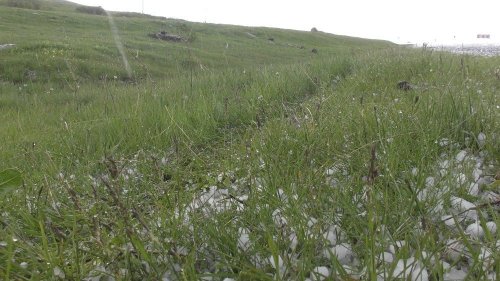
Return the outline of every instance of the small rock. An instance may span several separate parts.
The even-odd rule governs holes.
[[[474,181],[476,181],[477,182],[483,173],[483,170],[480,169],[476,167],[472,172],[472,176],[474,177]]]
[[[450,215],[446,215],[441,217],[441,221],[444,222],[447,227],[453,230],[457,230],[458,228],[459,223],[455,222],[455,219]]]
[[[469,194],[474,196],[478,196],[479,192],[479,185],[476,183],[471,183],[468,191]]]
[[[457,197],[453,196],[452,195],[450,199],[452,210],[453,210],[455,214],[460,214],[470,219],[475,220],[477,219],[477,211],[473,209],[473,208],[477,207],[474,204],[464,199]]]
[[[324,257],[331,258],[331,254],[332,254],[337,257],[338,261],[343,265],[348,265],[354,262],[355,257],[356,257],[354,253],[350,244],[346,243],[343,243],[328,249],[323,250]]]
[[[276,269],[277,268],[278,268],[282,269],[284,266],[283,260],[280,255],[279,257],[278,255],[278,265],[276,265],[275,260],[273,256],[270,256],[269,259],[269,261],[272,267]]]
[[[397,84],[397,88],[404,91],[408,91],[413,89],[413,85],[409,84],[411,83],[407,81],[402,80],[404,81],[399,81]]]
[[[486,223],[486,227],[491,235],[495,236],[497,232],[497,226],[495,222],[491,221],[490,221]]]
[[[427,177],[425,181],[425,186],[429,188],[429,187],[433,187],[435,184],[435,178],[433,177]]]
[[[486,135],[482,132],[478,134],[477,138],[478,144],[480,148],[484,147],[484,146],[486,142]]]
[[[323,280],[329,277],[330,276],[330,272],[328,268],[324,266],[321,266],[314,268],[312,272],[314,276],[318,277],[319,278],[315,280]]]
[[[64,272],[61,268],[56,266],[56,267],[53,268],[53,272],[54,276],[61,279],[65,279],[65,277],[66,277]]]
[[[27,269],[28,267],[28,263],[26,262],[21,262],[19,266],[24,269]]]
[[[446,248],[444,252],[444,256],[446,260],[447,261],[451,263],[456,263],[462,259],[467,252],[466,253],[465,247],[462,243],[454,239],[450,239],[452,240],[448,240]]]
[[[385,262],[386,263],[392,263],[394,260],[393,254],[388,252],[383,252],[382,255],[381,260]]]
[[[451,268],[450,272],[445,272],[443,279],[443,281],[458,281],[465,280],[467,273],[462,270],[454,269],[456,268]]]
[[[467,156],[467,152],[465,150],[461,150],[456,156],[455,158],[458,163],[459,161],[459,163],[464,161],[465,157]]]
[[[249,233],[248,229],[244,228],[240,228],[238,232],[239,232],[238,247],[241,250],[245,252],[246,251],[249,249],[251,244],[250,243]]]
[[[476,222],[471,224],[466,228],[465,233],[467,234],[473,238],[478,239],[482,239],[484,236],[484,230],[480,224],[479,222]]]
[[[456,180],[458,185],[462,185],[466,183],[465,182],[467,181],[467,178],[465,174],[461,173],[457,176],[457,179]]]
[[[341,231],[339,227],[335,225],[331,225],[328,230],[323,236],[329,243],[329,246],[333,246],[337,244],[338,240],[339,239],[341,235]]]

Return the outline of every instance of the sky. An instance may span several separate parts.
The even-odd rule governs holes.
[[[336,34],[367,38],[388,40],[392,42],[437,45],[482,44],[500,44],[500,1],[496,0],[332,0],[285,1],[281,0],[182,0],[171,1],[157,0],[74,0],[73,2],[94,6],[102,6],[105,10],[143,12],[149,14],[198,22],[229,24],[249,26],[261,26],[300,30],[309,30],[314,27],[321,31]],[[489,34],[491,39],[477,39],[477,34]]]

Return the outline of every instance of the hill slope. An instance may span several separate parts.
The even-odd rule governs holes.
[[[133,77],[137,79],[148,77],[160,78],[176,76],[181,71],[192,68],[196,71],[235,68],[247,68],[261,65],[286,64],[309,61],[317,57],[323,58],[333,55],[341,56],[363,52],[372,49],[389,47],[393,45],[386,42],[365,40],[328,34],[264,28],[256,28],[194,23],[179,20],[145,16],[131,13],[111,13],[117,28],[117,40],[124,48],[124,52],[131,66]],[[0,52],[0,81],[11,81],[17,83],[31,81],[35,77],[26,74],[36,72],[36,80],[43,82],[59,82],[75,79],[92,81],[115,76],[124,79],[128,78],[108,20],[107,15],[91,15],[76,11],[77,6],[65,1],[41,1],[40,10],[15,8],[0,4],[1,29],[0,44],[16,44],[15,48]],[[179,42],[163,41],[149,37],[148,34],[161,31],[181,36],[187,41]],[[318,49],[318,55],[311,53],[312,49]]]

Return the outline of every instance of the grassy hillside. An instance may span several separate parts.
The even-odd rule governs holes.
[[[176,77],[181,71],[210,71],[231,68],[247,68],[261,65],[290,64],[309,61],[314,57],[324,57],[358,53],[374,48],[389,47],[389,43],[363,40],[326,34],[262,28],[247,28],[231,26],[191,23],[179,20],[150,17],[136,17],[132,14],[114,13],[113,17],[118,31],[118,40],[125,48],[125,53],[131,66],[133,78],[137,80],[149,78],[154,80]],[[91,15],[76,12],[75,9],[51,7],[46,0],[40,10],[18,9],[5,6],[0,6],[2,16],[0,42],[16,44],[16,48],[0,53],[2,61],[1,80],[22,83],[34,80],[45,83],[63,84],[72,81],[97,81],[116,76],[123,80],[128,79],[120,54],[115,44],[107,16]],[[166,42],[148,37],[148,33],[154,33],[164,31],[182,36],[189,42],[180,43]],[[36,72],[36,79],[26,76],[27,71]],[[310,52],[314,47],[319,51],[318,56]]]
[[[44,0],[38,9],[12,7],[7,0],[0,0],[0,44],[16,44],[0,53],[0,280],[390,280],[490,280],[499,278],[498,216],[500,143],[499,58],[483,58],[401,48],[387,42],[336,36],[327,33],[205,24],[126,13],[111,13],[119,36],[113,35],[108,16],[80,13],[71,2]],[[187,40],[171,43],[148,37],[148,33],[161,31],[179,35]],[[116,43],[122,45],[132,72],[128,75]],[[409,91],[397,87],[400,80],[409,81]]]

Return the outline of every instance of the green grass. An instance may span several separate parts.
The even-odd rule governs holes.
[[[444,209],[450,208],[450,196],[460,196],[476,203],[479,199],[467,194],[468,183],[456,184],[457,172],[471,178],[474,162],[452,165],[440,176],[438,162],[453,158],[461,150],[484,157],[484,174],[496,174],[500,158],[498,89],[500,82],[495,74],[500,60],[405,49],[386,42],[299,31],[204,24],[130,14],[115,14],[114,18],[133,73],[130,79],[123,66],[106,17],[77,13],[69,2],[43,1],[40,11],[8,7],[0,4],[0,44],[13,43],[17,47],[0,51],[0,113],[1,117],[0,170],[21,171],[24,184],[16,189],[0,189],[0,280],[22,280],[83,279],[94,275],[113,277],[118,280],[158,280],[169,275],[172,280],[198,280],[202,278],[248,280],[295,280],[314,279],[313,268],[327,266],[333,280],[350,278],[376,281],[377,275],[390,279],[399,260],[416,257],[435,281],[443,278],[442,262],[448,239],[460,239],[472,256],[468,266],[470,280],[486,280],[489,272],[497,273],[499,260],[497,234],[488,232],[482,240],[471,239],[462,228],[455,232],[444,226],[435,207],[442,198]],[[331,248],[324,239],[325,230],[334,225],[342,229],[340,243],[350,244],[358,262],[349,269],[324,251]],[[153,40],[146,34],[162,30],[192,38],[190,42],[176,43]],[[428,176],[436,177],[435,191],[444,190],[444,195],[423,200],[419,196]],[[395,254],[393,263],[379,262],[380,255],[398,241],[407,241]],[[486,204],[481,210],[483,226],[487,221],[499,223],[498,209]],[[193,199],[212,193],[223,199],[214,207]],[[491,268],[479,257],[481,247],[491,250]],[[412,91],[397,90],[396,83],[404,79],[415,85]],[[244,249],[237,242],[244,231],[252,242]],[[482,146],[476,136],[482,132],[488,137]],[[485,187],[498,193],[498,182]],[[454,145],[439,146],[443,138]]]

